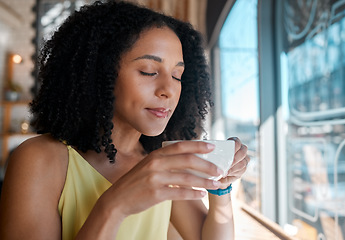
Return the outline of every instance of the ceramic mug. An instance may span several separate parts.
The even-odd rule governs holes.
[[[206,154],[196,154],[197,156],[214,164],[223,171],[223,174],[219,176],[211,176],[204,174],[204,173],[189,169],[186,169],[186,171],[190,172],[198,176],[214,180],[218,180],[226,176],[230,168],[233,161],[235,150],[235,142],[231,140],[177,140],[175,141],[165,141],[162,143],[162,147],[164,147],[177,142],[186,141],[201,141],[209,143],[215,145],[215,149],[211,152]]]

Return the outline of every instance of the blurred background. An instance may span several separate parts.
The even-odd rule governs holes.
[[[212,111],[205,127],[208,139],[225,139],[231,136],[238,136],[248,147],[251,160],[245,175],[237,183],[233,194],[237,208],[235,217],[238,239],[284,239],[345,240],[345,0],[136,0],[131,0],[193,24],[205,36],[205,46],[211,68],[215,107]],[[30,116],[27,105],[38,90],[36,58],[42,44],[70,13],[93,0],[0,0],[0,96],[1,100],[0,179],[4,176],[9,152],[24,140],[35,135],[29,125]],[[266,231],[273,234],[266,235]]]

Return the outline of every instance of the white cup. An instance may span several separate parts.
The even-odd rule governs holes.
[[[186,141],[201,141],[209,143],[215,145],[215,149],[211,152],[206,154],[196,154],[197,156],[214,164],[224,172],[219,176],[211,176],[207,175],[204,173],[189,169],[186,169],[186,171],[190,172],[198,176],[214,180],[218,180],[226,176],[230,168],[233,161],[235,150],[235,142],[231,140],[177,140],[175,141],[165,141],[162,143],[162,147],[164,147],[177,142]]]

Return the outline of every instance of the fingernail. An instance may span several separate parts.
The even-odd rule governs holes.
[[[217,187],[221,185],[222,184],[218,181],[213,181],[213,185]]]
[[[219,175],[223,175],[224,173],[222,169],[218,168],[217,167],[217,172]]]
[[[207,143],[207,149],[209,149],[210,150],[215,148],[215,145],[210,143]]]

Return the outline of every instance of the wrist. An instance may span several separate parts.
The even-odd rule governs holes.
[[[111,199],[109,194],[106,194],[110,191],[107,191],[103,193],[103,194],[98,200],[95,205],[94,208],[96,208],[98,213],[104,216],[104,217],[107,221],[120,223],[128,216],[124,211],[125,207],[123,205],[123,201],[119,201],[118,202],[117,197]]]
[[[223,189],[209,190],[208,188],[207,191],[211,194],[219,196],[225,195],[230,193],[232,189],[232,184],[230,184],[227,188]]]

